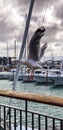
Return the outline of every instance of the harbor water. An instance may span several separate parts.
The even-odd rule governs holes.
[[[22,81],[18,81],[16,87],[16,91],[23,92],[27,92],[39,94],[46,95],[50,96],[63,97],[63,86],[56,86],[50,85],[44,84],[46,85],[40,84],[35,83],[37,82],[30,82],[32,83],[28,82],[24,83]],[[58,117],[63,118],[63,108],[58,107],[54,106],[51,106],[43,104],[34,103],[30,102],[29,105],[28,109],[31,110],[38,112],[39,112],[53,116],[54,116]],[[13,81],[4,80],[0,80],[0,89],[7,90],[12,90],[13,85]],[[15,106],[20,107],[24,109],[24,105],[23,101],[19,101],[14,99],[12,101],[12,105]],[[0,96],[0,102],[7,105],[9,104],[9,99],[3,97],[2,99]]]

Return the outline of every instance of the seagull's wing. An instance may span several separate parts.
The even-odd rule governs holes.
[[[44,34],[45,28],[43,27],[39,28],[38,28],[32,37],[29,44],[29,52],[28,59],[25,61],[21,60],[20,62],[25,65],[27,65],[27,67],[35,69],[40,68],[41,68],[40,64],[37,62],[41,59],[40,58],[43,54],[46,48],[46,44],[42,46],[42,50],[40,47],[40,40],[41,38]],[[40,52],[41,49],[41,54]]]
[[[42,46],[40,54],[40,57],[41,59],[44,54],[47,47],[47,43],[46,43]]]
[[[30,41],[29,48],[29,52],[28,59],[32,59],[36,61],[38,61],[40,56],[39,54],[40,48],[40,40],[41,38],[44,34],[45,28],[43,27],[39,28],[38,28],[32,37]]]
[[[38,60],[38,56],[40,45],[38,40],[36,40],[33,36],[32,38],[29,45],[29,58],[28,56],[29,59]]]

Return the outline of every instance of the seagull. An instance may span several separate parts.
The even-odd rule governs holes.
[[[40,62],[40,60],[44,54],[47,47],[47,43],[44,43],[42,47],[41,48],[40,41],[43,36],[44,36],[45,28],[43,27],[41,27],[37,29],[34,33],[30,41],[29,46],[29,53],[27,59],[25,60],[21,59],[17,61],[20,62],[20,63],[25,65],[32,70],[36,69],[40,69],[43,67],[39,64]]]

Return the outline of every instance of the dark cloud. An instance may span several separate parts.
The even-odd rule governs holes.
[[[62,45],[60,43],[56,43],[55,46],[57,47],[58,45],[58,47]]]
[[[63,19],[63,3],[60,4],[60,2],[58,6],[57,4],[55,7],[56,11],[55,9],[55,14],[57,18]]]
[[[44,39],[44,41],[47,41],[48,43],[53,41],[53,42],[58,40],[56,39],[57,31],[59,31],[59,27],[55,24],[51,26],[47,26],[46,29]]]
[[[59,29],[57,25],[58,24],[53,24],[55,25],[47,26],[46,29],[46,35],[50,35],[49,36],[57,34],[56,33],[58,29],[59,31]]]
[[[7,42],[8,38],[9,40],[13,37],[17,37],[16,36],[14,32],[18,29],[16,28],[18,27],[14,26],[9,27],[4,21],[0,21],[0,43],[2,41],[3,42]]]
[[[43,9],[44,11],[47,7],[48,6],[49,6],[53,3],[52,0],[35,0],[34,4],[33,13],[33,14],[37,14],[36,15],[40,13],[40,11],[41,13]],[[27,13],[29,9],[30,1],[32,0],[9,0],[12,4],[13,6],[18,8],[20,14],[21,13],[25,13],[26,12]],[[5,1],[5,3],[6,3],[6,2]]]

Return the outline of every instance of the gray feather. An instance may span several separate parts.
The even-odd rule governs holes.
[[[29,46],[29,52],[28,59],[32,59],[36,61],[40,60],[40,59],[43,55],[46,48],[43,44],[43,46],[44,47],[40,48],[40,41],[42,36],[44,35],[45,29],[44,27],[40,27],[42,28],[38,28],[33,35],[30,41]]]

